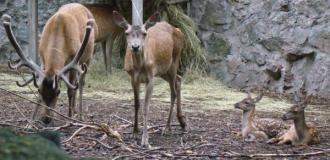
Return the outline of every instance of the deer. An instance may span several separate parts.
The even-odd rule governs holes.
[[[257,97],[253,98],[252,97],[249,91],[247,97],[233,105],[237,109],[238,109],[242,110],[241,127],[241,132],[238,134],[243,137],[244,141],[250,142],[255,141],[266,141],[270,138],[276,137],[277,135],[282,133],[285,129],[288,129],[288,125],[279,120],[271,118],[265,118],[255,119],[255,111],[256,103],[258,103],[263,97],[264,93],[262,91]]]
[[[115,23],[111,16],[113,11],[119,8],[114,5],[110,5],[90,4],[83,4],[92,14],[95,19],[96,26],[98,27],[98,33],[95,37],[95,43],[101,43],[103,55],[104,57],[104,62],[106,71],[111,74],[112,72],[111,61],[112,53],[112,49],[114,40],[122,31],[122,29],[117,25]]]
[[[285,114],[283,114],[282,118],[284,121],[293,120],[293,124],[291,126],[288,130],[279,136],[271,139],[266,143],[272,144],[274,143],[281,144],[286,144],[290,143],[295,146],[305,146],[313,144],[318,144],[320,141],[316,127],[313,123],[309,122],[310,123],[306,123],[304,110],[307,106],[310,96],[306,96],[302,102],[292,105],[289,109]]]
[[[176,28],[164,21],[160,21],[160,16],[159,12],[154,13],[143,25],[130,25],[123,16],[116,11],[113,12],[113,17],[117,25],[121,27],[125,30],[127,45],[125,56],[124,69],[129,75],[131,79],[131,83],[134,94],[134,109],[135,107],[133,133],[135,136],[139,133],[138,120],[138,114],[140,106],[139,91],[141,82],[146,84],[145,101],[143,108],[143,127],[141,143],[142,147],[150,147],[149,142],[149,137],[147,127],[149,116],[149,108],[153,87],[154,77],[160,77],[169,83],[171,94],[171,102],[169,114],[164,131],[171,131],[171,120],[175,101],[176,99],[177,113],[177,117],[181,127],[185,132],[187,124],[181,108],[181,78],[177,73],[181,54],[184,43],[184,36],[180,29]]]
[[[95,32],[97,34],[97,28],[92,28],[95,24],[93,16],[86,7],[77,3],[71,3],[60,7],[58,11],[48,19],[44,27],[41,35],[38,53],[42,63],[41,66],[36,63],[27,57],[25,55],[21,47],[18,43],[13,33],[11,26],[11,17],[8,15],[3,15],[2,19],[5,30],[10,42],[14,48],[19,58],[16,62],[9,60],[8,65],[10,69],[17,70],[22,67],[26,67],[30,69],[33,76],[23,83],[17,81],[16,84],[20,87],[26,86],[33,81],[34,86],[38,89],[40,100],[50,108],[54,108],[60,93],[60,89],[59,84],[61,79],[66,84],[68,92],[69,106],[68,116],[72,117],[75,110],[75,106],[76,92],[79,87],[80,94],[79,97],[80,102],[79,111],[79,118],[82,119],[82,95],[85,75],[87,70],[87,67],[91,58],[94,47]],[[41,119],[44,124],[50,124],[52,121],[50,109],[45,109],[42,115]],[[39,106],[37,106],[33,114],[33,120],[38,110]]]

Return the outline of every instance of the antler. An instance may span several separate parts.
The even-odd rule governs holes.
[[[89,19],[87,23],[86,30],[83,41],[80,48],[78,52],[75,56],[72,61],[65,66],[63,68],[58,74],[59,78],[60,78],[66,83],[69,88],[73,89],[77,89],[78,87],[79,86],[75,84],[71,84],[65,75],[65,74],[71,70],[75,70],[77,71],[79,75],[84,74],[85,74],[87,70],[87,66],[85,63],[80,66],[79,65],[80,58],[81,58],[87,45],[90,35],[91,32],[93,27],[94,21],[93,19]]]
[[[30,68],[39,78],[42,74],[43,75],[41,68],[35,63],[31,60],[26,57],[23,52],[15,37],[14,37],[11,25],[11,18],[9,15],[5,14],[2,17],[3,25],[5,29],[7,36],[10,42],[16,51],[20,59],[15,62],[18,62],[14,65],[12,64],[13,62],[9,60],[8,63],[8,65],[10,69],[14,69],[16,70],[24,66]],[[21,87],[23,87],[27,85],[32,82],[33,79],[35,79],[35,76],[33,76],[22,84],[21,84],[17,81],[16,80],[16,84]]]

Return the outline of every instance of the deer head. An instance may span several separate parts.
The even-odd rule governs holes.
[[[29,68],[32,72],[32,77],[27,80],[26,82],[22,83],[16,82],[17,86],[23,87],[27,85],[33,81],[36,88],[38,88],[38,91],[41,96],[42,100],[44,101],[47,106],[54,106],[60,92],[59,81],[62,80],[66,83],[67,87],[74,89],[77,89],[78,85],[76,84],[71,84],[67,78],[66,75],[69,71],[74,70],[78,72],[78,76],[86,73],[87,69],[87,65],[85,64],[80,65],[79,61],[83,54],[89,39],[90,34],[93,27],[93,20],[87,21],[86,29],[82,44],[81,44],[80,48],[74,58],[57,73],[50,74],[45,72],[42,67],[37,64],[25,56],[21,48],[13,34],[11,23],[11,17],[6,14],[2,16],[3,25],[10,42],[16,51],[20,59],[14,62],[8,61],[9,68],[16,70],[22,68],[20,67],[25,67]]]
[[[282,117],[283,120],[293,120],[298,118],[304,114],[304,110],[307,106],[308,102],[310,98],[310,96],[306,96],[305,94],[301,93],[300,94],[300,98],[297,98],[297,94],[294,96],[296,96],[295,99],[297,101],[303,97],[304,99],[303,98],[302,102],[294,104],[294,105],[290,107],[290,108]]]
[[[257,103],[261,100],[263,96],[263,92],[260,93],[257,97],[253,98],[252,97],[249,91],[247,94],[247,97],[242,100],[239,102],[235,104],[234,105],[235,108],[240,109],[244,111],[249,111],[255,108],[256,103]]]
[[[154,13],[151,17],[149,17],[147,21],[142,25],[138,26],[133,25],[133,26],[129,24],[123,16],[116,11],[113,11],[113,16],[116,24],[122,28],[125,29],[126,38],[127,42],[127,49],[129,49],[134,53],[141,53],[143,49],[144,45],[144,41],[147,34],[147,29],[153,26],[157,22],[161,20],[159,12]]]

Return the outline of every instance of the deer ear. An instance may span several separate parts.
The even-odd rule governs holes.
[[[119,13],[117,11],[113,11],[113,18],[116,24],[120,27],[126,30],[129,28],[129,24],[123,16]]]
[[[154,25],[161,20],[161,16],[159,12],[155,12],[152,16],[151,15],[145,23],[144,22],[144,27],[146,30]]]
[[[260,101],[263,97],[263,93],[262,92],[255,98],[254,99],[255,104],[256,103]]]
[[[251,94],[249,90],[247,93],[247,98],[251,99],[251,97],[252,99]]]

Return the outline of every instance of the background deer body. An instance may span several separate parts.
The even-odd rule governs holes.
[[[42,101],[48,106],[54,108],[60,92],[59,81],[61,79],[66,83],[68,88],[69,108],[69,116],[73,115],[75,104],[76,91],[79,83],[80,95],[80,117],[81,119],[82,105],[82,87],[84,78],[84,74],[87,68],[86,64],[88,64],[93,52],[94,42],[93,17],[86,7],[79,4],[73,3],[62,6],[47,22],[41,35],[39,50],[39,55],[42,62],[42,68],[32,61],[26,58],[12,33],[10,25],[10,16],[4,16],[3,19],[7,34],[11,42],[20,57],[19,63],[14,66],[9,61],[9,67],[13,69],[18,69],[23,66],[30,68],[33,72],[33,77],[24,84],[17,84],[20,86],[25,86],[33,81],[38,90]],[[42,118],[43,122],[47,124],[51,122],[50,111],[46,109]],[[69,78],[65,77],[68,72]],[[80,64],[84,64],[81,67]],[[36,109],[35,114],[38,109]]]
[[[112,72],[111,65],[111,60],[113,43],[116,36],[121,32],[121,28],[117,26],[111,16],[113,11],[117,9],[115,6],[108,5],[90,4],[84,4],[85,7],[92,13],[96,23],[98,32],[95,36],[95,41],[96,43],[100,42],[102,46],[102,50],[104,58],[105,67],[107,71]]]
[[[283,134],[279,137],[271,139],[268,143],[274,143],[283,144],[290,143],[295,146],[304,145],[315,144],[319,143],[319,137],[318,137],[315,125],[312,123],[306,123],[305,120],[304,110],[307,105],[305,100],[305,102],[304,102],[300,104],[293,105],[288,112],[283,115],[282,119],[285,120],[293,120],[294,124]]]
[[[285,124],[281,121],[275,119],[267,118],[256,119],[254,118],[255,114],[255,107],[256,103],[260,101],[262,99],[263,95],[264,94],[260,94],[257,98],[252,98],[250,94],[248,94],[248,97],[239,102],[235,104],[235,108],[241,109],[243,111],[242,115],[242,119],[241,134],[244,140],[248,141],[252,141],[259,140],[264,141],[268,139],[268,138],[272,138],[276,136],[289,127],[289,126]]]
[[[149,105],[153,89],[153,80],[155,76],[160,76],[169,83],[171,92],[171,106],[169,115],[165,130],[170,130],[170,123],[175,100],[177,99],[177,117],[182,128],[186,129],[186,123],[181,108],[181,78],[177,74],[181,52],[183,45],[183,33],[178,29],[165,22],[156,23],[160,18],[158,14],[151,16],[143,26],[132,26],[128,24],[124,17],[114,11],[114,17],[117,24],[126,30],[127,46],[125,58],[125,71],[127,71],[131,77],[131,81],[134,92],[134,98],[135,116],[134,129],[133,131],[135,134],[139,132],[138,125],[138,113],[140,105],[139,94],[140,83],[146,83],[146,91],[144,109],[143,118],[144,116],[142,141],[140,145],[149,147],[147,127],[147,122],[149,118]]]

